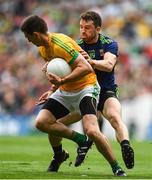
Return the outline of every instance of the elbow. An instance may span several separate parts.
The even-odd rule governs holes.
[[[91,69],[85,69],[87,70],[83,71],[83,74],[86,75],[92,73],[94,71]]]
[[[87,68],[86,69],[87,74],[94,72],[93,68],[90,66]]]
[[[113,68],[113,63],[109,62],[106,68],[107,73],[108,72],[112,72]]]
[[[83,70],[84,74],[89,74],[93,72],[94,72],[94,71],[91,65],[89,64],[85,66],[83,66]]]

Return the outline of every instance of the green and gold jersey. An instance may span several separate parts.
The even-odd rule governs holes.
[[[45,48],[44,46],[39,47],[39,51],[41,55],[44,59],[46,61],[50,61],[54,58],[60,57],[61,58],[65,59],[69,64],[70,65],[76,60],[79,54],[79,51],[82,50],[80,46],[71,38],[63,34],[57,33],[49,33],[49,38],[48,40],[49,44],[49,48]],[[91,73],[86,75],[82,77],[77,80],[75,80],[72,82],[65,83],[65,84],[61,86],[61,89],[65,91],[74,91],[81,90],[85,87],[90,85],[94,85],[96,82],[96,76],[94,72]]]

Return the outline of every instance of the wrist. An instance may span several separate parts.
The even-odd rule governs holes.
[[[49,91],[51,92],[55,92],[58,88],[56,85],[52,84],[50,90]]]
[[[93,69],[97,68],[96,67],[96,63],[94,59],[92,65]]]
[[[62,78],[60,82],[60,85],[63,85],[64,83],[64,78]]]

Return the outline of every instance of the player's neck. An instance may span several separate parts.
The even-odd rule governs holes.
[[[44,35],[45,34],[41,35],[41,37],[42,35],[43,45],[45,48],[49,48],[49,38],[48,34]]]
[[[93,44],[97,43],[99,36],[99,34],[97,34],[97,35],[93,37],[90,41],[86,42],[88,44]]]

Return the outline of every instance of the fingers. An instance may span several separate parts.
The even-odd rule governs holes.
[[[36,105],[39,105],[44,104],[47,99],[48,98],[40,97],[38,101],[37,100]]]
[[[40,105],[44,103],[48,98],[49,94],[49,91],[46,92],[42,95],[41,96],[36,103],[36,105]]]
[[[58,76],[54,75],[56,74],[48,73],[50,74],[46,73],[47,77],[49,81],[56,79]]]
[[[42,99],[44,100],[38,101],[34,104],[37,106],[44,104],[47,99]]]
[[[61,85],[61,78],[58,76],[54,74],[51,73],[47,75],[48,81],[57,86]]]
[[[86,59],[90,59],[89,55],[88,54],[88,53],[83,50],[78,51],[80,52],[82,56]]]
[[[51,88],[50,88],[52,92],[54,92],[60,87],[58,86],[57,86],[53,84],[52,84]]]
[[[47,68],[48,62],[44,64],[42,68],[43,73],[44,72],[47,72]]]

